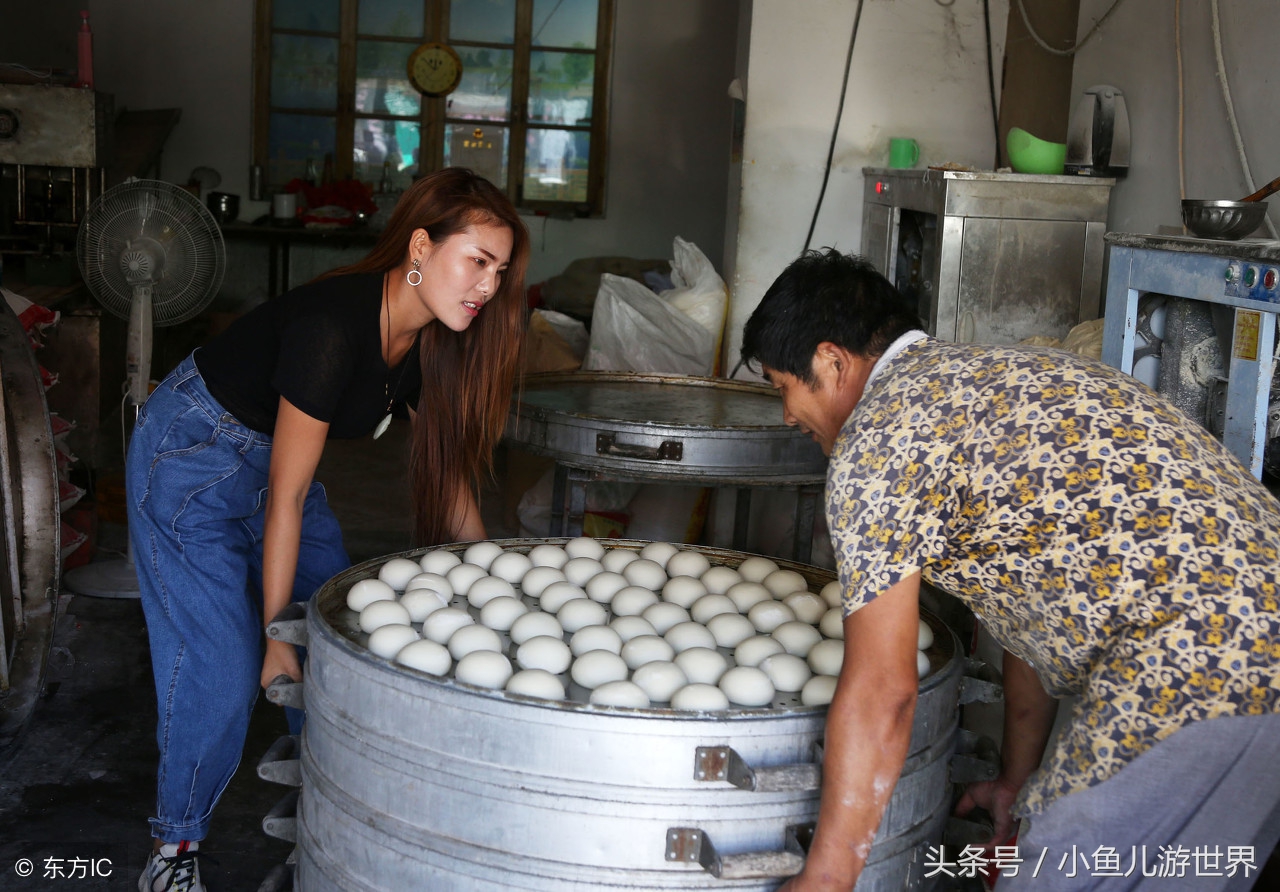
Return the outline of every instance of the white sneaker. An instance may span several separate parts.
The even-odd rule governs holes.
[[[206,892],[201,882],[197,858],[199,842],[184,842],[162,845],[158,852],[154,852],[149,859],[138,883],[138,892]]]

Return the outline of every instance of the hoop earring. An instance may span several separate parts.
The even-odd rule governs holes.
[[[422,283],[422,276],[419,269],[420,265],[420,261],[416,259],[412,261],[413,268],[406,276],[407,283],[412,287],[416,287]],[[416,275],[418,280],[416,281],[412,278]]]

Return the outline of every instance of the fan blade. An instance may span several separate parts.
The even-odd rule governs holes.
[[[156,207],[157,197],[153,191],[147,188],[138,190],[138,199],[139,233],[145,232],[148,220]]]
[[[148,395],[153,328],[152,309],[152,289],[150,283],[134,285],[129,319],[126,360],[127,379],[130,399],[135,406],[142,406]]]

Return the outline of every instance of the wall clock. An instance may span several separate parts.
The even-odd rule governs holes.
[[[407,66],[408,77],[412,85],[420,92],[427,96],[436,97],[447,95],[457,88],[461,80],[463,71],[460,57],[452,47],[442,43],[428,42],[417,47],[410,55]]]

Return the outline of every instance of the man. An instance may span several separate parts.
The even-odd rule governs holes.
[[[1249,888],[1280,834],[1280,592],[1280,504],[1210,435],[1136,380],[1099,363],[1057,350],[944,343],[925,336],[910,305],[866,262],[830,251],[808,253],[790,265],[770,288],[744,328],[742,359],[757,363],[783,397],[785,421],[811,434],[828,455],[827,517],[844,593],[845,660],[827,722],[822,803],[805,869],[784,890],[848,889],[856,882],[904,762],[915,706],[918,595],[922,579],[964,600],[1004,647],[1005,721],[1002,770],[997,780],[969,787],[957,811],[983,806],[995,817],[995,844],[1008,841],[1017,817],[1030,818],[1018,841],[1021,869],[1000,878],[999,889],[1177,887],[1171,876],[1148,878],[1167,846],[1184,846],[1183,881],[1198,889]],[[1042,764],[1059,697],[1079,697],[1057,745]],[[1238,861],[1251,845],[1253,870],[1228,869],[1228,846]],[[1190,852],[1202,849],[1192,874]]]

